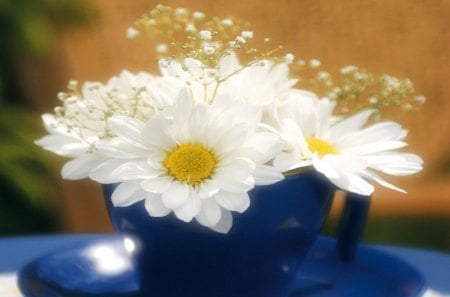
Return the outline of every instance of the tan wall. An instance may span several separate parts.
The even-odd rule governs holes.
[[[450,124],[449,52],[450,44],[450,0],[368,0],[364,1],[348,0],[335,1],[323,0],[255,0],[175,1],[162,1],[173,6],[181,6],[223,17],[234,15],[251,21],[257,38],[268,36],[277,44],[284,44],[287,50],[302,58],[319,58],[327,68],[336,69],[341,66],[352,64],[366,68],[376,73],[385,73],[411,78],[420,92],[426,95],[428,102],[420,113],[411,114],[401,121],[411,130],[408,137],[409,149],[423,156],[425,160],[425,171],[414,177],[403,178],[397,182],[411,193],[404,195],[380,189],[375,193],[372,215],[399,213],[416,214],[436,214],[450,216],[450,142],[449,138]],[[156,71],[153,45],[148,41],[130,41],[125,38],[125,31],[135,18],[152,8],[156,4],[148,0],[123,1],[119,0],[95,0],[101,18],[87,28],[67,33],[62,40],[58,56],[53,58],[59,66],[39,67],[28,78],[30,86],[34,87],[42,81],[53,82],[52,89],[63,89],[68,78],[80,80],[105,80],[123,69]],[[79,231],[104,230],[109,228],[100,197],[100,188],[92,182],[65,182],[61,183],[65,202],[63,211],[68,229]],[[56,102],[53,96],[34,94],[38,109],[49,111]],[[446,161],[446,174],[442,173]]]

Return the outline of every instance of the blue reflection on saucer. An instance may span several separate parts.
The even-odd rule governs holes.
[[[24,267],[19,274],[19,286],[26,297],[131,297],[153,297],[140,295],[138,277],[134,267],[132,254],[140,248],[129,238],[114,236],[102,236],[95,239],[91,238],[83,243],[39,258]],[[298,284],[296,290],[291,293],[289,297],[335,297],[339,296],[356,297],[418,297],[423,293],[425,283],[423,277],[412,267],[400,259],[377,250],[361,246],[353,263],[343,262],[336,256],[335,247],[335,240],[321,237],[317,241],[298,272]],[[251,296],[229,296],[233,297],[253,297]]]

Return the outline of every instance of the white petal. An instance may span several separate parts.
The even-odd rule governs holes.
[[[375,181],[382,186],[402,193],[407,193],[404,190],[390,183],[389,183],[373,172],[366,171],[364,175],[365,177]]]
[[[360,130],[367,121],[369,117],[373,114],[375,110],[367,110],[358,113],[337,123],[337,124],[331,127],[330,132],[330,137],[327,139],[331,142],[334,143],[338,140],[344,135]]]
[[[191,97],[188,88],[183,88],[178,95],[174,103],[174,114],[176,115],[174,118],[173,123],[175,127],[175,130],[178,134],[178,130],[186,131],[186,127],[192,107],[191,104]]]
[[[401,140],[405,138],[407,134],[407,130],[402,129],[401,125],[397,123],[393,122],[380,122],[382,123],[377,123],[365,129],[361,130],[361,133],[373,135],[371,136],[377,135],[375,138],[379,141]]]
[[[272,159],[279,154],[282,148],[282,143],[280,137],[276,134],[264,132],[259,132],[261,133],[256,133],[246,142],[246,146],[248,146],[252,148],[261,154],[256,154],[252,159],[258,164],[266,163]],[[257,159],[256,156],[262,156],[262,158]]]
[[[394,150],[400,148],[405,147],[406,145],[407,144],[401,141],[384,141],[382,142],[374,142],[363,145],[356,146],[345,149],[345,153],[357,155],[367,155]]]
[[[51,114],[43,114],[42,117],[43,122],[46,129],[50,134],[56,134],[62,136],[67,136],[71,138],[80,140],[77,134],[71,130],[68,130],[66,125],[61,125],[58,119],[56,119],[55,115]]]
[[[219,67],[219,71],[222,79],[223,78],[229,76],[230,74],[235,72],[240,66],[236,53],[233,50],[230,55],[225,55],[223,59],[220,60]]]
[[[246,159],[252,168],[256,167],[255,166],[255,162],[251,160],[253,160],[254,153],[258,154],[260,153],[254,152],[253,148],[243,147],[238,147],[228,151],[219,153],[216,153],[217,157],[220,162],[220,164],[227,164],[237,159]]]
[[[403,140],[407,133],[407,130],[403,130],[399,124],[392,122],[381,122],[359,131],[351,133],[340,139],[337,145],[341,148],[350,148],[354,147],[359,146],[369,145],[373,143],[382,143],[392,141],[398,141]]]
[[[198,195],[200,199],[203,199],[210,198],[220,190],[220,188],[216,183],[214,180],[204,180],[198,187]]]
[[[221,217],[221,209],[220,207],[214,199],[206,199],[202,200],[202,206],[200,211],[196,217],[197,220],[203,225],[209,227],[216,225],[219,221]]]
[[[147,196],[146,192],[142,189],[140,185],[140,181],[134,181],[126,181],[119,184],[114,191],[111,197],[112,202],[115,206],[124,207],[128,206],[146,198]]]
[[[247,175],[252,172],[253,172],[256,167],[255,163],[250,158],[246,158],[238,156],[233,159],[224,161],[225,162],[220,162],[217,166],[217,171],[225,173],[234,174],[240,174]]]
[[[186,222],[190,222],[199,212],[202,206],[202,202],[196,195],[192,195],[192,192],[189,198],[188,198],[182,206],[175,209],[174,210],[176,217]]]
[[[168,190],[172,183],[172,178],[171,178],[167,176],[157,176],[157,177],[149,179],[147,179],[141,182],[141,184],[142,188],[151,193],[161,194]]]
[[[326,139],[329,134],[330,124],[332,121],[332,112],[335,106],[336,106],[336,102],[335,101],[331,101],[326,98],[325,98],[318,101],[316,115],[317,116],[316,121],[316,127],[315,131],[316,135],[315,136],[321,139]]]
[[[346,191],[352,192],[358,194],[358,195],[369,196],[373,193],[374,187],[369,183],[357,174],[347,173],[341,173],[338,177],[334,178],[330,178],[330,181],[338,187]]]
[[[255,185],[269,185],[275,183],[284,179],[284,177],[282,173],[278,170],[271,166],[263,165],[257,167],[254,174],[255,180]]]
[[[99,141],[95,143],[95,149],[101,154],[114,158],[128,159],[132,159],[141,156],[146,156],[149,152],[141,146],[141,147],[136,146],[129,143],[120,138],[113,138],[111,139],[104,139]]]
[[[161,116],[157,115],[150,119],[145,125],[142,132],[142,140],[145,144],[155,146],[167,150],[169,150],[175,146],[175,142],[167,133],[166,128],[168,124],[168,120]]]
[[[327,155],[323,159],[319,159],[316,155],[313,159],[313,164],[315,169],[323,174],[335,185],[344,190],[367,196],[371,194],[374,190],[373,186],[360,176],[366,171],[367,167],[366,163],[361,159],[350,156],[340,155],[336,156],[332,155]]]
[[[160,195],[154,195],[150,194],[150,198],[149,196],[145,201],[145,208],[150,215],[150,216],[155,217],[163,217],[167,215],[171,212],[171,209],[167,208],[163,203]]]
[[[161,59],[159,60],[160,70],[160,71],[163,76],[171,76],[184,78],[190,74],[182,68],[185,68],[179,63],[173,60]]]
[[[220,154],[220,152],[226,151],[232,148],[239,146],[246,141],[248,134],[248,124],[244,123],[240,123],[228,129],[219,139],[217,143],[215,143],[213,149]]]
[[[198,103],[192,110],[189,116],[189,120],[184,123],[184,127],[180,127],[180,131],[183,128],[183,130],[187,128],[187,133],[191,139],[191,141],[204,143],[202,136],[205,134],[205,129],[208,130],[207,124],[208,117],[205,117],[209,111],[206,104]]]
[[[90,171],[89,175],[90,176],[88,177],[97,182],[105,184],[112,183],[116,183],[122,181],[116,176],[112,176],[111,173],[118,167],[124,163],[124,160],[120,159],[110,159],[103,162]]]
[[[200,119],[194,121],[194,115],[200,115],[201,107],[196,108],[191,117],[192,121],[190,121],[189,125],[189,129],[190,137],[192,137],[196,140],[202,143],[209,148],[213,148],[218,141],[221,137],[223,132],[216,128],[218,125],[214,120],[209,117],[204,117],[204,116]],[[218,153],[217,151],[214,152]]]
[[[98,156],[94,154],[87,154],[79,157],[66,163],[63,167],[61,172],[63,179],[70,179],[74,180],[77,179],[81,179],[89,176],[89,172],[103,160],[103,159]],[[118,181],[113,181],[116,182]]]
[[[111,159],[102,163],[91,171],[89,177],[94,180],[101,183],[113,183],[126,180],[135,179],[144,179],[151,178],[158,175],[160,173],[154,170],[144,161],[140,160],[125,162],[121,159]]]
[[[357,156],[352,155],[348,154],[343,154],[341,155],[326,155],[322,158],[322,162],[328,163],[334,168],[339,171],[357,172],[361,172],[367,169],[367,164],[364,159]],[[318,156],[313,156],[313,162],[317,162]]]
[[[163,163],[166,158],[168,154],[168,153],[163,150],[152,150],[154,151],[149,151],[146,156],[147,161],[148,165],[155,169],[155,170],[166,171],[167,169]]]
[[[287,131],[288,134],[300,134],[308,136],[314,135],[316,131],[316,124],[317,120],[316,111],[317,99],[310,96],[304,96],[296,92],[291,92],[286,103],[280,107],[278,111],[279,115],[278,114],[282,128],[282,132]]]
[[[214,195],[214,198],[218,204],[224,208],[229,210],[232,211],[236,211],[241,213],[243,212],[249,207],[250,203],[250,199],[248,193],[244,193],[236,194],[223,191],[219,191],[218,193]]]
[[[69,157],[77,157],[84,153],[89,149],[89,145],[77,139],[68,136],[55,134],[51,134],[43,137],[35,142],[38,145],[42,147],[47,150],[59,155]]]
[[[315,169],[330,179],[335,178],[339,178],[339,174],[337,170],[331,164],[316,157],[314,159],[313,157],[312,163]]]
[[[134,142],[141,143],[141,133],[145,124],[135,118],[124,116],[114,116],[108,120],[108,125],[111,130],[118,136],[124,139]]]
[[[298,154],[293,153],[282,152],[274,159],[273,163],[274,167],[283,172],[286,171],[301,167],[304,163],[304,161],[300,159]],[[308,165],[311,165],[311,162],[309,160]]]
[[[142,160],[134,160],[121,164],[110,173],[110,177],[116,177],[121,180],[145,179],[153,178],[159,175],[160,172],[155,170],[149,166],[146,161]]]
[[[231,212],[225,209],[221,209],[221,214],[219,222],[215,225],[211,227],[210,228],[215,231],[221,233],[225,234],[228,233],[232,226],[233,220],[233,218]]]
[[[183,61],[185,69],[188,69],[189,73],[194,76],[197,77],[201,77],[205,74],[204,73],[203,71],[205,66],[199,60],[191,58],[187,58]]]
[[[179,182],[173,182],[167,191],[162,194],[162,200],[165,206],[171,209],[175,209],[181,206],[189,197],[189,193],[190,191],[189,186],[183,183]]]
[[[380,171],[388,174],[401,176],[413,174],[419,172],[422,168],[423,160],[418,156],[413,154],[405,153],[397,153],[395,154],[383,154],[372,156],[365,156],[364,159],[368,164],[369,167]]]
[[[46,129],[49,133],[53,133],[61,131],[62,132],[66,131],[67,133],[67,129],[61,129],[61,125],[59,125],[58,121],[55,116],[56,115],[45,113],[47,114],[42,114],[41,117],[42,120]]]
[[[213,177],[217,185],[222,189],[229,192],[238,193],[246,192],[252,188],[253,188],[254,184],[253,170],[250,167],[247,161],[242,159],[234,160],[228,164],[221,165],[217,170]]]

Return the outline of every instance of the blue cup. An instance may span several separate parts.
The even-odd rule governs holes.
[[[317,237],[328,214],[336,188],[326,178],[314,171],[288,176],[283,181],[267,186],[258,186],[250,191],[251,204],[248,210],[241,214],[233,213],[233,226],[227,234],[217,233],[194,222],[186,223],[180,221],[173,214],[160,218],[150,217],[146,211],[142,201],[128,207],[113,207],[110,197],[116,185],[105,185],[104,191],[108,208],[113,224],[118,232],[135,239],[135,245],[139,247],[132,257],[139,276],[140,295],[149,297],[287,297],[293,288],[299,267]],[[348,261],[353,257],[367,214],[369,198],[348,193],[337,241],[337,251],[343,260]]]

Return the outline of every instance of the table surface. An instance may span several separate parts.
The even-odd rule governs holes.
[[[71,246],[97,238],[104,236],[111,236],[104,234],[64,234],[62,235],[30,236],[24,237],[14,237],[0,238],[0,296],[5,297],[15,297],[20,295],[15,285],[16,273],[21,267],[32,260],[53,250]],[[434,251],[411,248],[380,245],[365,245],[399,258],[408,263],[424,276],[426,285],[428,289],[423,296],[427,297],[441,296],[450,297],[450,254]]]

